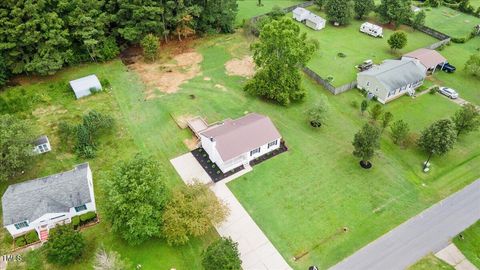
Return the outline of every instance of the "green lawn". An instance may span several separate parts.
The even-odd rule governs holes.
[[[112,134],[102,139],[100,143],[96,158],[88,160],[92,168],[97,206],[101,220],[100,224],[87,229],[83,233],[86,237],[88,250],[79,262],[69,267],[56,267],[52,265],[45,266],[46,269],[90,269],[94,249],[103,243],[107,249],[117,250],[123,256],[135,264],[142,264],[145,269],[201,269],[200,262],[200,254],[209,242],[218,237],[213,231],[202,239],[197,239],[182,247],[170,247],[163,240],[153,239],[138,247],[133,247],[123,241],[112,232],[108,223],[104,218],[104,192],[102,188],[102,183],[108,176],[109,172],[117,161],[132,157],[136,152],[143,152],[152,155],[160,161],[167,170],[169,178],[168,186],[173,186],[181,183],[180,179],[170,168],[161,155],[144,147],[144,142],[136,139],[128,129],[123,115],[114,96],[116,92],[137,92],[143,90],[143,85],[133,73],[128,73],[121,61],[117,60],[106,64],[91,64],[65,70],[53,77],[44,79],[37,83],[9,89],[1,94],[3,97],[13,95],[17,96],[24,95],[27,100],[32,100],[30,109],[17,113],[21,117],[25,117],[31,120],[40,134],[47,134],[52,144],[52,152],[36,157],[31,166],[24,175],[8,183],[0,183],[0,195],[4,192],[8,184],[43,176],[66,170],[72,169],[74,165],[85,161],[67,152],[65,148],[59,145],[59,141],[56,131],[59,120],[78,121],[84,113],[93,109],[111,114],[116,120],[117,126]],[[106,78],[111,82],[112,88],[99,94],[76,101],[72,92],[66,84],[69,80],[83,76],[88,74],[95,74],[102,78]],[[10,249],[11,245],[6,236],[7,231],[1,230],[0,235],[2,254]]]
[[[307,33],[309,37],[319,42],[320,48],[309,63],[308,67],[324,78],[333,77],[332,85],[339,86],[350,82],[356,80],[357,69],[354,67],[368,59],[372,59],[375,63],[379,64],[386,59],[396,59],[404,53],[420,48],[425,47],[438,41],[431,37],[418,31],[414,31],[410,28],[403,26],[400,28],[408,33],[408,45],[403,49],[394,53],[390,49],[387,40],[394,31],[384,27],[384,38],[377,38],[369,36],[359,31],[360,25],[365,21],[352,20],[348,26],[342,27],[336,27],[328,23],[325,28],[319,31],[315,31],[300,23],[301,30]],[[317,7],[312,7],[311,10],[325,19],[325,14],[318,11]],[[344,58],[338,56],[339,52],[345,54]]]
[[[457,67],[457,71],[455,73],[451,74],[439,71],[434,74],[433,79],[437,84],[450,87],[456,89],[459,93],[461,97],[478,105],[480,104],[480,78],[467,74],[464,70],[464,65],[471,55],[476,53],[480,53],[480,37],[477,37],[463,44],[452,44],[439,52],[446,57],[451,64]]]
[[[453,270],[456,269],[445,262],[439,259],[433,255],[428,255],[410,267],[409,266],[409,270]]]
[[[425,25],[439,31],[444,33],[453,37],[460,38],[465,37],[471,33],[475,25],[480,24],[480,18],[479,18],[454,10],[444,6],[441,6],[437,8],[428,8],[424,9],[427,15],[426,18]]]
[[[295,5],[305,1],[299,0],[261,0],[263,6],[257,6],[259,0],[237,0],[238,7],[238,11],[239,10],[237,15],[236,20],[237,25],[241,25],[242,22],[251,18],[255,16],[267,13],[271,11],[274,6],[278,6],[283,8]]]
[[[466,258],[478,268],[480,268],[480,221],[477,221],[476,223],[454,238],[453,241],[458,248],[462,251]],[[459,236],[462,235],[463,239]]]

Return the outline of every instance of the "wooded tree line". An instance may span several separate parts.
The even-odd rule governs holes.
[[[27,73],[45,75],[52,74],[64,66],[87,61],[105,61],[117,56],[122,46],[138,42],[149,33],[160,36],[167,41],[173,37],[180,39],[193,33],[232,32],[237,11],[237,0],[82,0],[5,0],[0,2],[0,87],[7,77],[14,74]]]

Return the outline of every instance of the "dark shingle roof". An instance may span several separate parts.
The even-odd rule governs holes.
[[[10,185],[2,197],[3,221],[4,226],[21,222],[26,220],[33,221],[45,214],[67,212],[70,208],[82,205],[92,201],[90,194],[87,174],[89,167],[88,162],[77,166],[72,170],[53,175],[24,182],[18,184]]]
[[[34,141],[34,145],[36,146],[40,145],[45,144],[48,142],[48,139],[46,135],[43,135],[41,136]]]

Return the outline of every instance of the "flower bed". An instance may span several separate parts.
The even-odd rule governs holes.
[[[282,141],[279,148],[263,155],[253,160],[249,163],[252,167],[260,163],[276,156],[284,152],[288,151],[288,147],[286,146],[284,141]]]
[[[241,166],[224,173],[221,171],[217,164],[216,164],[210,160],[208,155],[203,148],[197,148],[191,152],[196,159],[214,182],[217,182],[226,178],[244,169],[243,165]]]

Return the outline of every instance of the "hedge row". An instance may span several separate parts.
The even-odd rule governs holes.
[[[97,216],[95,212],[91,211],[92,212],[88,212],[81,215],[72,217],[72,224],[74,228],[78,228],[81,225],[88,223],[93,220],[96,219]]]
[[[24,246],[28,244],[34,243],[38,241],[39,241],[39,237],[36,231],[34,230],[30,231],[27,234],[20,236],[15,239],[15,245],[16,247],[20,247]]]

